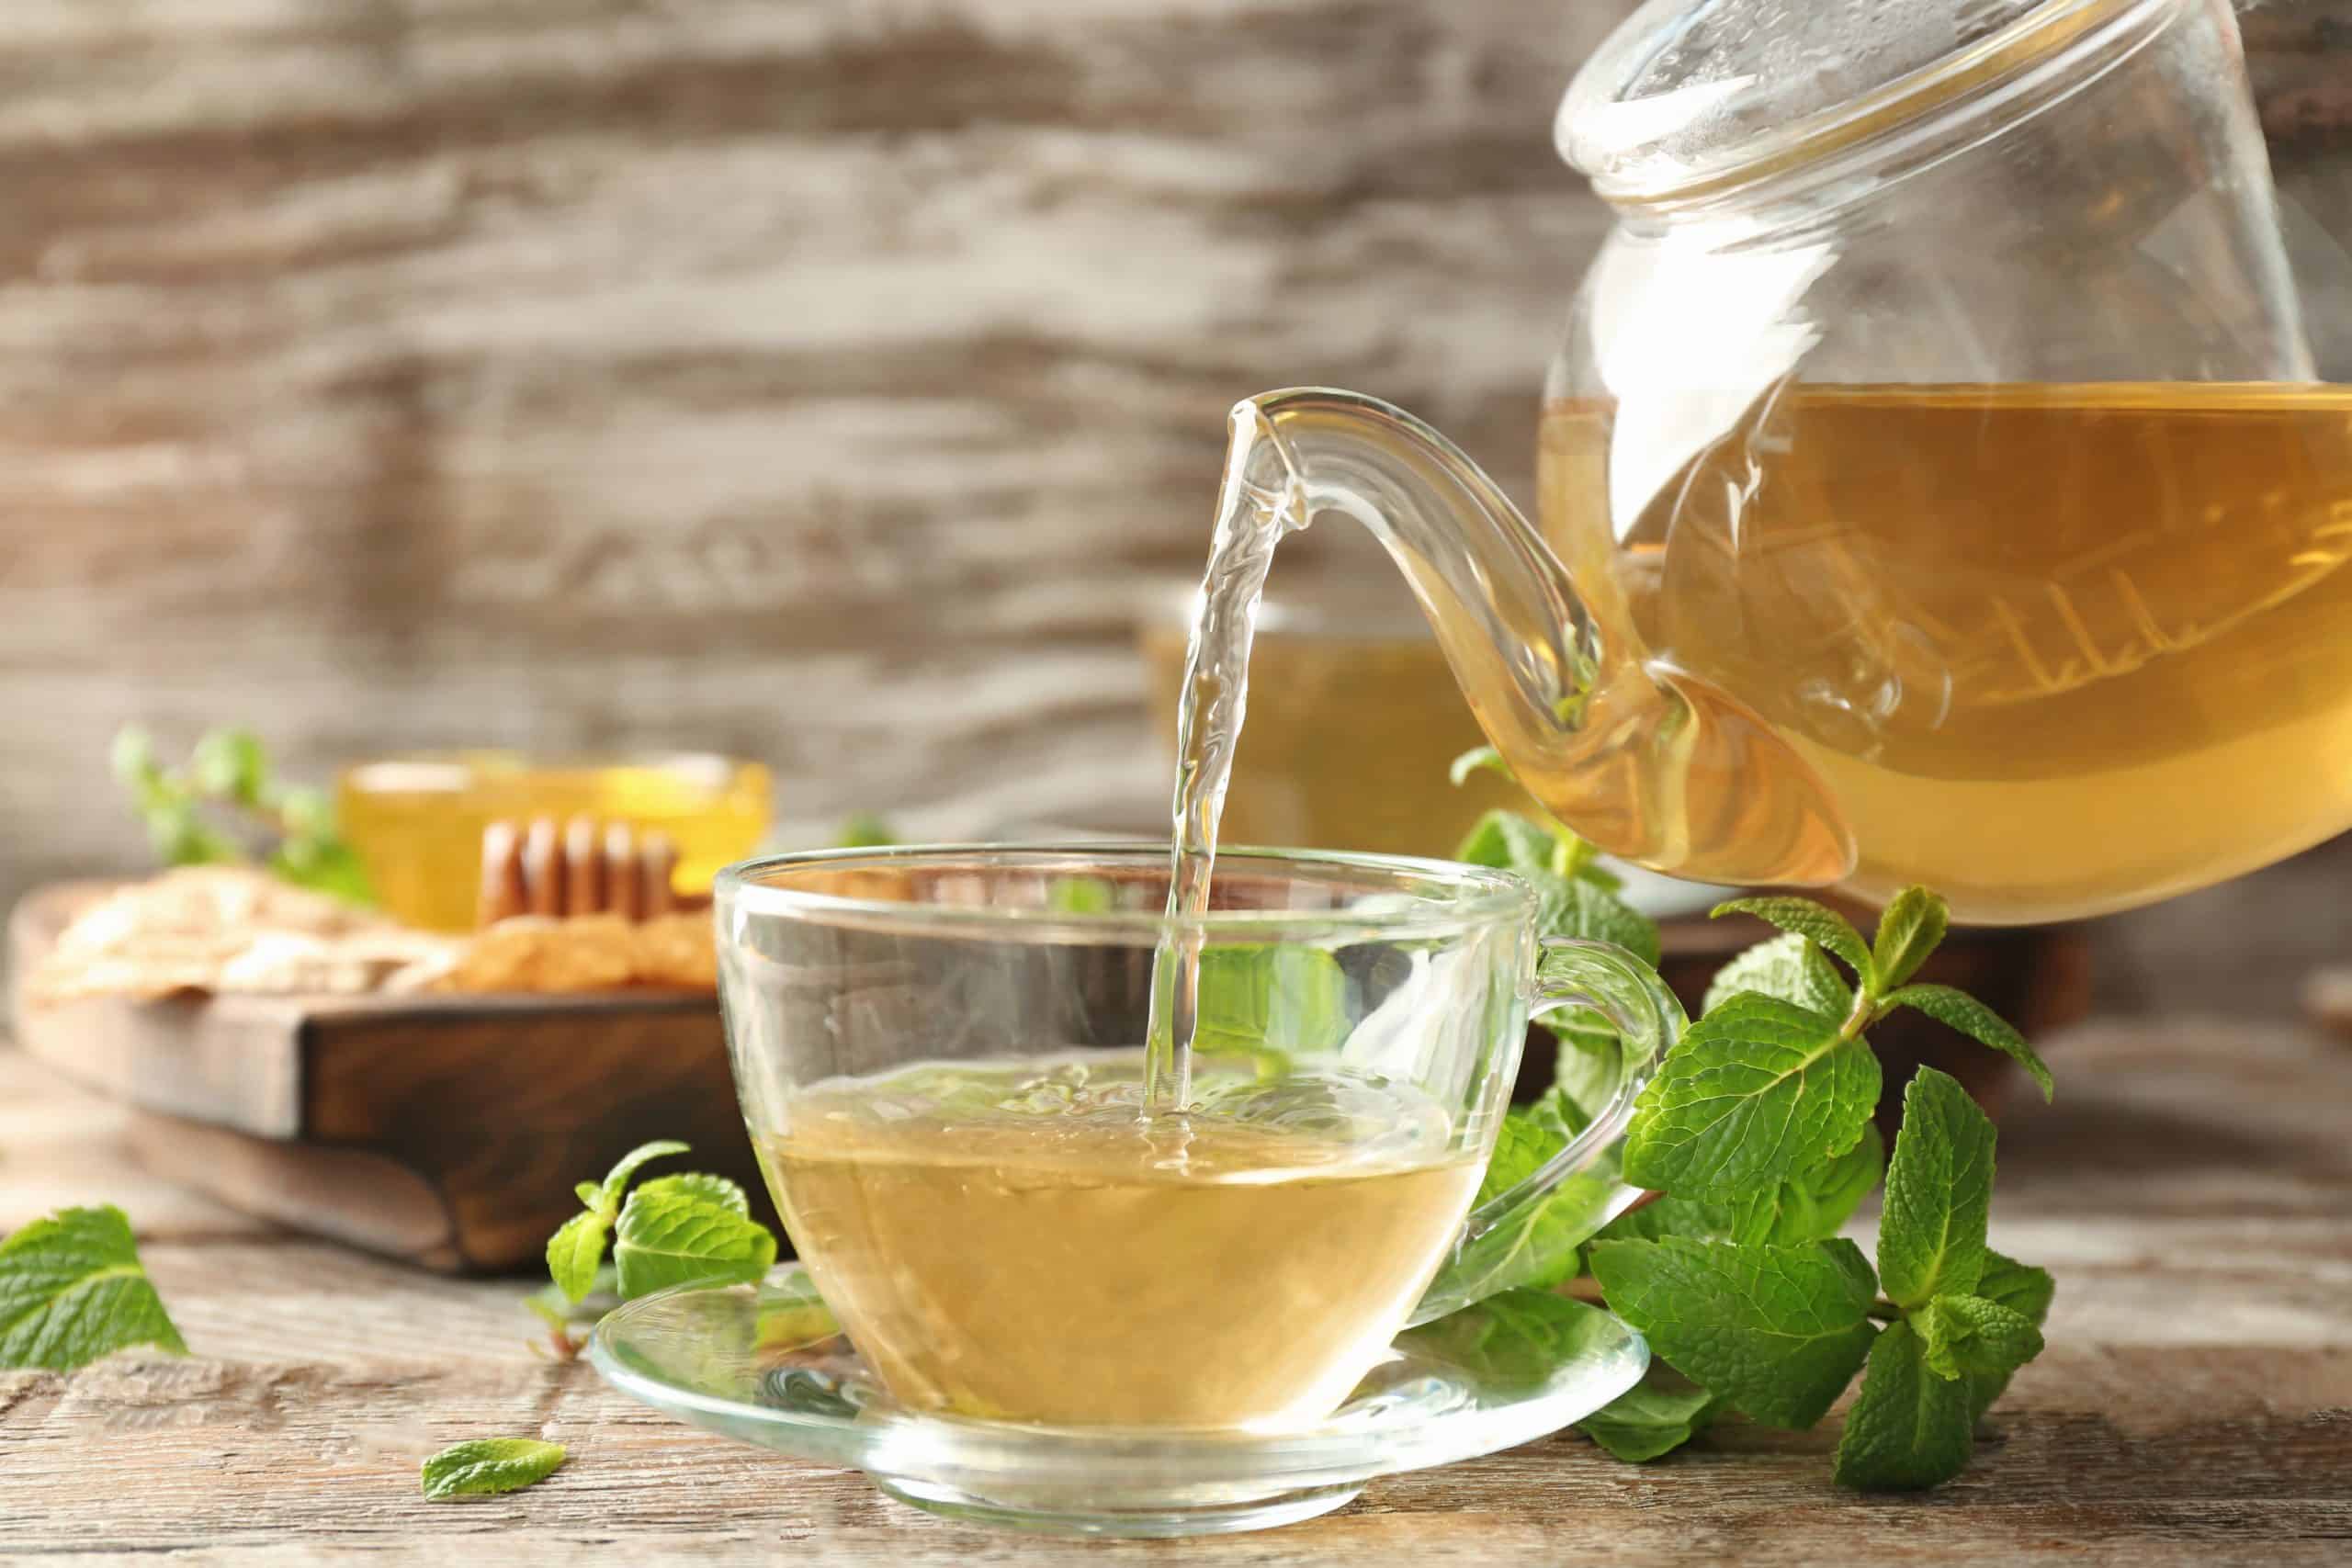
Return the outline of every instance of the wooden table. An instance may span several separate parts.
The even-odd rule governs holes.
[[[2014,1111],[2002,1135],[1995,1244],[2054,1270],[2060,1284],[2046,1354],[2020,1375],[1964,1478],[1925,1499],[1859,1498],[1828,1483],[1837,1418],[1805,1435],[1731,1425],[1695,1450],[1647,1468],[1619,1465],[1571,1435],[1449,1469],[1386,1481],[1335,1516],[1264,1535],[1169,1545],[1022,1539],[953,1527],[882,1499],[859,1475],[792,1462],[686,1429],[605,1391],[587,1367],[535,1359],[514,1283],[453,1282],[261,1227],[145,1177],[122,1145],[116,1112],[0,1051],[0,1227],[69,1201],[120,1201],[141,1225],[148,1265],[195,1354],[188,1360],[131,1354],[70,1376],[0,1371],[0,1559],[96,1552],[95,1562],[253,1564],[478,1562],[576,1564],[586,1554],[716,1563],[1028,1564],[1069,1562],[1808,1564],[2054,1561],[2166,1565],[2352,1563],[2352,1048],[2278,1026],[2108,1024],[2050,1043],[2062,1084],[2058,1107]],[[416,1495],[419,1460],[461,1438],[536,1433],[571,1446],[570,1466],[534,1491],[468,1505],[426,1505]]]

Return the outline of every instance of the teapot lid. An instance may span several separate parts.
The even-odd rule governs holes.
[[[1859,140],[1982,91],[2114,26],[2130,27],[2177,8],[2183,0],[1649,0],[1610,36],[1577,73],[1560,107],[1555,128],[1557,149],[1605,197],[1643,199],[1688,195],[1745,175],[1754,165],[1781,166]]]

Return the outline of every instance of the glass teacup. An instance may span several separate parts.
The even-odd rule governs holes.
[[[730,867],[716,883],[722,998],[742,1110],[790,1236],[829,1306],[895,1399],[911,1409],[1065,1427],[1282,1430],[1313,1424],[1337,1408],[1404,1327],[1478,1299],[1511,1267],[1540,1202],[1547,1243],[1581,1239],[1632,1201],[1616,1165],[1631,1102],[1683,1019],[1648,968],[1611,946],[1533,939],[1534,895],[1509,874],[1412,859],[1240,850],[1219,854],[1211,911],[1190,922],[1165,919],[1169,852],[1161,844],[1063,847],[947,847],[791,854]],[[1589,1126],[1526,1181],[1478,1201],[1532,1010],[1597,1010],[1619,1032],[1617,1086]],[[1199,940],[1204,953],[1191,1098],[1181,1114],[1142,1115],[1142,1060],[1158,948],[1171,935]]]

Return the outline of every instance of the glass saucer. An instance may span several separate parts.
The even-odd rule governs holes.
[[[623,1393],[697,1427],[804,1459],[860,1469],[899,1501],[963,1521],[1060,1533],[1169,1537],[1255,1529],[1306,1519],[1346,1504],[1373,1478],[1484,1455],[1544,1436],[1596,1410],[1639,1382],[1649,1359],[1643,1338],[1601,1310],[1565,1302],[1546,1310],[1542,1347],[1532,1349],[1508,1306],[1478,1307],[1404,1333],[1341,1409],[1313,1427],[1273,1434],[1053,1427],[912,1412],[891,1400],[838,1330],[802,1269],[786,1264],[758,1285],[683,1287],[622,1304],[595,1327],[586,1354],[602,1376]]]

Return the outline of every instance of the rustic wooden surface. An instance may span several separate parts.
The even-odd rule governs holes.
[[[786,833],[811,836],[852,807],[886,807],[924,835],[1122,810],[1144,821],[1166,788],[1128,629],[1138,593],[1199,568],[1227,405],[1264,387],[1327,379],[1393,397],[1434,418],[1524,498],[1542,370],[1603,215],[1550,149],[1552,109],[1575,65],[1633,0],[12,0],[0,14],[0,906],[37,881],[134,868],[142,852],[103,775],[107,736],[132,716],[182,743],[201,725],[243,718],[264,728],[297,774],[388,749],[468,743],[725,747],[776,765]],[[2248,48],[2307,280],[2352,299],[2352,0],[2272,0],[2247,14]],[[2113,927],[2115,998],[2173,1000],[2200,945],[2177,925]],[[2316,947],[2331,942],[2285,897],[2254,896],[2229,923]],[[2198,995],[2290,1010],[2294,986],[2199,972]],[[1286,549],[1285,575],[1344,536],[1327,526]],[[2320,310],[2314,323],[2352,336],[2352,310]]]
[[[1173,1545],[1075,1543],[974,1532],[886,1502],[857,1475],[797,1463],[685,1429],[604,1390],[587,1368],[534,1359],[514,1285],[455,1282],[258,1227],[158,1186],[130,1161],[117,1114],[15,1055],[0,1054],[0,1227],[70,1201],[119,1201],[141,1224],[145,1260],[196,1354],[187,1361],[130,1354],[76,1374],[0,1373],[0,1557],[233,1564],[481,1561],[570,1564],[595,1553],[642,1562],[944,1565],[1170,1561],[1274,1566],[1329,1562],[1804,1564],[1847,1563],[2339,1564],[2352,1549],[2352,1050],[2317,1034],[2271,1027],[2098,1025],[2051,1043],[2064,1068],[2058,1106],[2015,1111],[2002,1132],[1995,1243],[2057,1274],[2050,1351],[2019,1375],[1967,1475],[1927,1499],[1860,1498],[1828,1484],[1837,1417],[1807,1435],[1730,1426],[1682,1457],[1624,1468],[1570,1435],[1437,1472],[1389,1480],[1334,1517],[1261,1535]],[[438,1446],[465,1438],[536,1432],[571,1445],[569,1467],[534,1491],[473,1505],[427,1506],[416,1496],[415,1466]]]

